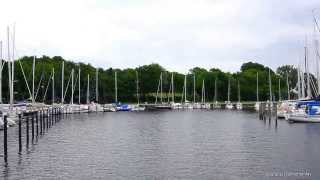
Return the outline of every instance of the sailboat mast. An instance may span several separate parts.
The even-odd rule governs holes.
[[[196,84],[195,73],[193,76],[193,103],[197,102],[196,101]]]
[[[308,62],[308,50],[307,45],[306,43],[305,50],[305,71],[307,74],[307,94],[308,98],[311,98],[311,94],[310,79],[309,69]]]
[[[52,104],[56,103],[55,102],[55,90],[54,92],[55,89],[55,85],[54,78],[55,72],[53,67],[52,72]]]
[[[259,77],[259,73],[257,71],[256,78],[257,78],[256,81],[256,97],[257,95],[256,100],[258,103],[259,101],[259,79],[258,81]]]
[[[214,98],[214,102],[217,102],[217,78],[215,78],[215,85]]]
[[[11,86],[11,92],[12,96],[11,99],[11,103],[9,103],[13,105],[14,101],[14,86],[15,78],[14,73],[15,75],[14,71],[15,72],[14,66],[15,56],[15,23],[13,26],[12,44],[12,72],[11,70],[12,74],[12,78],[11,76],[12,80],[11,84],[12,88]]]
[[[163,75],[161,71],[160,78],[160,101],[162,104],[163,100],[162,102],[163,98],[163,76],[161,75]]]
[[[290,89],[289,84],[288,71],[286,74],[286,78],[287,90],[287,95],[289,101],[290,99]]]
[[[278,82],[278,96],[280,102],[281,100],[281,80],[279,77]]]
[[[202,90],[201,99],[201,103],[204,103],[204,79],[202,82]]]
[[[79,63],[78,72],[79,76],[78,89],[78,103],[80,106],[81,102],[81,90],[80,85],[81,87],[81,80],[80,82],[81,78],[81,75],[80,77],[81,72],[80,68],[80,64]]]
[[[61,87],[61,102],[63,105],[64,101],[64,61],[62,61],[62,71],[61,75],[62,73],[61,85],[62,89]]]
[[[185,75],[184,84],[185,84],[185,88],[184,91],[185,89],[184,94],[184,99],[186,103],[187,101],[187,75]]]
[[[272,99],[272,93],[271,80],[271,72],[270,71],[272,70],[269,69],[269,99],[271,103]]]
[[[35,86],[35,81],[34,83],[35,79],[35,56],[33,56],[33,60],[32,71],[32,102],[34,105],[35,101],[35,95],[34,92],[35,94],[34,90]]]
[[[241,101],[240,96],[241,98],[240,93],[240,84],[238,79],[238,101],[239,103]]]
[[[117,92],[118,94],[117,90],[118,92],[117,85],[117,71],[115,71],[115,103],[119,102],[118,101],[118,97],[116,96],[118,96]]]
[[[138,106],[140,104],[139,99],[139,80],[138,71],[136,71],[136,93]]]
[[[12,110],[12,90],[11,92],[12,86],[11,87],[12,82],[12,78],[11,75],[12,77],[11,68],[11,62],[10,47],[10,30],[8,26],[7,29],[7,44],[8,48],[7,46],[8,54],[8,72],[9,84],[8,82],[9,86],[8,84],[9,88],[9,96],[10,110]]]
[[[87,78],[87,95],[86,100],[87,104],[90,104],[90,96],[89,98],[90,94],[90,76],[88,73]]]
[[[173,104],[174,102],[174,77],[172,76],[174,76],[172,72],[171,80],[172,94],[171,92],[172,99]]]
[[[71,79],[71,88],[72,86],[71,91],[71,104],[73,104],[74,89],[74,69],[72,69],[71,76],[72,76]]]
[[[298,81],[297,79],[298,83],[297,81],[298,84],[298,99],[302,98],[301,97],[301,76],[300,69],[300,65],[298,65],[297,72]]]
[[[227,94],[228,98],[228,102],[230,102],[230,78],[229,76],[228,83],[228,96]]]
[[[3,63],[2,48],[2,41],[0,41],[0,69],[1,67],[0,72],[0,104],[2,104],[3,103],[2,98],[2,77],[3,67],[4,61]]]
[[[99,94],[98,87],[98,67],[96,70],[96,102],[98,103]]]

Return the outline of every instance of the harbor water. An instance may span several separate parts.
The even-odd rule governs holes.
[[[157,111],[106,113],[77,114],[71,115],[63,119],[38,138],[26,150],[25,141],[25,127],[23,127],[23,148],[22,153],[18,155],[18,127],[8,128],[8,163],[0,162],[0,179],[137,179],[270,179],[271,175],[275,179],[320,179],[320,124],[291,124],[284,120],[278,120],[277,127],[273,119],[269,121],[258,120],[258,114],[253,112],[218,110],[187,110],[183,111]],[[3,132],[1,130],[1,137],[0,155],[3,151]]]

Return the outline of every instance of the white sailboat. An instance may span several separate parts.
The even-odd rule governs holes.
[[[259,97],[259,74],[257,71],[256,78],[256,104],[255,102],[254,108],[257,112],[258,111],[260,106]]]
[[[210,104],[208,103],[206,103],[206,96],[205,85],[205,81],[203,78],[202,85],[202,92],[201,105],[201,109],[210,109]]]
[[[218,96],[217,80],[217,79],[216,77],[215,79],[215,83],[214,96],[213,105],[213,109],[217,109],[221,108],[221,106],[218,102],[217,100]]]
[[[238,110],[242,110],[243,106],[241,102],[240,93],[240,84],[238,79],[238,102],[236,104],[236,109]]]
[[[138,71],[136,71],[136,92],[137,104],[132,106],[131,110],[134,111],[144,111],[145,109],[145,107],[144,106],[140,106],[140,101],[139,86],[139,78]]]
[[[233,105],[230,100],[230,93],[231,89],[230,84],[230,78],[229,76],[228,85],[228,96],[227,94],[228,98],[228,101],[227,99],[225,108],[228,109],[233,109]]]

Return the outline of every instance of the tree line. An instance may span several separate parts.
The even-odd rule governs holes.
[[[205,79],[206,101],[212,102],[214,97],[215,79],[217,79],[217,101],[227,101],[228,80],[230,79],[231,91],[231,101],[238,101],[238,81],[240,85],[241,97],[242,101],[256,101],[256,75],[259,74],[259,99],[262,101],[269,99],[269,85],[268,74],[270,69],[272,80],[272,96],[278,101],[280,93],[281,99],[288,99],[286,79],[288,74],[290,90],[297,84],[297,69],[290,65],[285,65],[278,68],[275,72],[268,67],[257,63],[249,62],[243,64],[239,72],[232,73],[228,72],[224,72],[216,68],[206,69],[198,67],[192,68],[186,76],[187,80],[187,99],[193,101],[193,79],[195,75],[196,102],[201,100],[202,82]],[[158,64],[150,64],[135,68],[119,69],[110,68],[106,69],[98,68],[98,85],[99,103],[111,103],[115,101],[115,72],[117,72],[118,98],[119,102],[137,102],[136,89],[136,73],[138,73],[140,102],[154,102],[161,72],[162,73],[163,91],[165,101],[169,94],[171,76],[173,73],[175,91],[174,95],[176,103],[181,101],[185,75],[177,72],[170,72]],[[64,60],[65,68],[64,88],[66,88],[72,68],[76,79],[79,66],[81,70],[80,87],[81,85],[81,102],[86,103],[87,85],[87,76],[89,73],[90,81],[90,101],[97,101],[95,98],[96,68],[89,64],[79,63],[66,60],[59,56],[52,57],[42,56],[35,59],[36,63],[35,74],[35,91],[38,92],[36,101],[40,102],[44,101],[50,104],[52,97],[52,82],[50,79],[53,67],[55,71],[54,85],[55,93],[55,102],[61,102],[62,70],[62,63]],[[15,62],[15,75],[14,88],[15,92],[14,96],[16,101],[24,101],[30,99],[30,96],[21,69],[23,67],[29,86],[31,87],[32,81],[32,71],[33,57],[29,56],[25,56]],[[8,77],[8,69],[7,62],[5,62],[2,73],[2,90],[3,102],[7,103],[9,98]],[[71,94],[71,87],[69,87],[65,97],[65,103],[70,102]],[[74,98],[74,102],[78,102],[78,81],[75,85]],[[279,78],[281,86],[279,94]],[[47,88],[46,98],[43,96]],[[291,98],[296,96],[291,92]]]

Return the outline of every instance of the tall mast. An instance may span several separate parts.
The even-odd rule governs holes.
[[[72,86],[71,91],[71,104],[73,104],[74,89],[74,69],[72,69],[71,74],[71,88]]]
[[[319,93],[320,91],[320,82],[319,67],[319,42],[316,38],[316,30],[317,26],[316,25],[317,22],[314,16],[314,30],[313,34],[314,42],[315,58],[316,64],[316,79],[318,87],[317,88]]]
[[[171,92],[172,99],[173,104],[174,102],[174,77],[172,76],[174,76],[172,72],[171,80],[172,94]]]
[[[80,68],[80,64],[79,63],[78,72],[79,79],[78,86],[78,102],[80,106],[81,102],[81,90],[80,92],[81,88],[80,90],[81,81],[80,83],[81,78],[80,74],[81,74]]]
[[[301,97],[301,80],[300,69],[300,65],[298,65],[297,72],[298,81],[297,79],[298,83],[297,81],[298,84],[298,99],[302,98]]]
[[[61,87],[62,87],[61,90],[61,102],[63,105],[64,101],[64,61],[62,61],[62,72]]]
[[[307,74],[307,94],[308,98],[311,98],[311,94],[310,79],[309,67],[308,58],[308,50],[307,45],[307,41],[306,39],[305,54],[305,71]]]
[[[228,98],[228,102],[230,102],[230,78],[229,76],[228,83],[228,96],[227,94]]]
[[[241,98],[240,93],[240,84],[238,79],[238,102],[242,101],[241,100],[241,99],[240,96]]]
[[[204,103],[204,80],[203,78],[202,85],[202,92],[201,99],[201,103]]]
[[[163,100],[162,102],[163,98],[163,75],[161,71],[160,78],[160,101],[162,104]]]
[[[15,23],[13,26],[12,44],[12,72],[11,70],[12,74],[12,78],[11,76],[12,80],[11,85],[12,86],[11,89],[12,99],[11,97],[11,102],[12,103],[9,103],[13,105],[14,101],[14,86],[15,78],[14,73],[15,75],[14,71],[15,72],[14,66],[15,56]]]
[[[32,102],[34,105],[35,101],[35,95],[34,92],[35,94],[34,90],[35,86],[35,81],[34,83],[35,79],[35,55],[33,58],[32,73]]]
[[[119,102],[118,101],[118,97],[116,96],[118,96],[118,92],[116,91],[118,91],[117,86],[117,71],[115,71],[115,103]]]
[[[3,67],[4,61],[3,63],[2,48],[2,41],[0,41],[0,69],[1,67],[0,72],[0,104],[2,104],[3,103],[2,98],[2,77]]]
[[[186,80],[187,76],[185,74],[184,85],[184,97],[185,103],[187,101],[186,97],[187,83],[187,78]]]
[[[54,71],[54,67],[52,70],[52,104],[56,103],[55,102],[55,87],[54,76],[55,72]]]
[[[193,76],[193,103],[195,103],[196,91],[196,86],[195,73]]]
[[[87,104],[90,104],[90,76],[88,73],[87,78],[87,95],[86,100]]]
[[[12,87],[11,85],[12,83],[12,79],[11,75],[12,77],[11,68],[11,62],[10,47],[10,30],[8,26],[7,29],[7,42],[8,58],[7,56],[8,60],[7,59],[8,63],[8,77],[9,75],[8,79],[9,78],[8,82],[10,83],[8,83],[9,89],[9,96],[10,110],[12,110],[12,89],[11,91]]]
[[[214,103],[217,102],[217,78],[215,78],[215,85],[214,98]]]
[[[259,73],[257,71],[256,78],[256,101],[259,102],[259,79],[258,81],[259,77]]]
[[[272,99],[272,88],[271,85],[272,87],[271,80],[271,73],[269,68],[269,99],[271,103]]]
[[[98,89],[98,67],[96,70],[96,102],[98,103],[99,94]]]
[[[289,101],[290,99],[290,89],[289,84],[288,71],[286,74],[286,78],[287,90],[287,95]]]
[[[280,102],[281,100],[281,80],[279,77],[278,82],[278,95],[279,97],[278,96]]]
[[[138,71],[136,71],[136,93],[138,106],[140,104],[139,97],[139,82]]]

